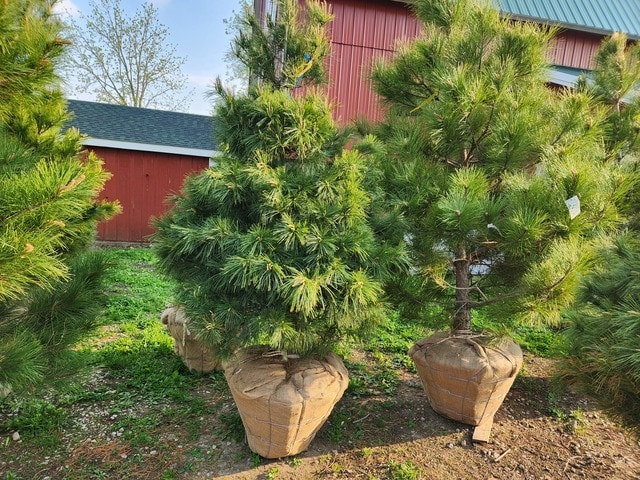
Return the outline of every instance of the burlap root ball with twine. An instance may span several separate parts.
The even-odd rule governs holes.
[[[185,365],[189,370],[201,373],[208,373],[214,370],[222,370],[222,364],[210,350],[202,344],[188,328],[188,320],[183,309],[173,306],[169,306],[161,313],[161,320],[174,340],[174,351],[182,360]]]
[[[321,359],[297,358],[290,356],[285,360],[280,352],[269,352],[251,349],[242,349],[225,366],[225,375],[245,428],[248,444],[252,451],[265,458],[271,459],[295,455],[305,450],[327,419],[348,386],[348,373],[341,359],[332,353]]]
[[[501,405],[516,377],[523,363],[522,351],[517,343],[507,337],[497,339],[482,335],[453,335],[447,331],[422,339],[412,346],[409,353],[415,363],[429,401],[435,411],[451,419],[474,426],[485,425],[489,430],[485,433],[487,440],[493,421],[494,415]]]

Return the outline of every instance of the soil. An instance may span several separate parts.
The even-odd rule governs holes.
[[[74,425],[65,429],[58,445],[52,449],[32,440],[11,440],[11,432],[4,433],[0,450],[0,479],[61,479],[133,478],[146,479],[367,479],[481,479],[486,480],[511,479],[640,479],[640,444],[636,435],[613,420],[589,398],[572,392],[556,392],[549,380],[554,364],[553,360],[526,355],[524,368],[497,414],[489,443],[475,445],[471,440],[473,428],[444,418],[431,410],[416,374],[403,370],[398,390],[392,395],[359,396],[346,393],[307,451],[294,457],[268,461],[252,454],[241,438],[232,435],[235,407],[228,391],[218,388],[221,376],[206,377],[196,391],[210,408],[210,413],[199,418],[195,428],[178,415],[167,414],[167,421],[152,425],[153,443],[137,442],[127,437],[127,429],[112,431],[113,417],[106,406],[78,405]],[[134,403],[130,412],[143,418],[150,406]],[[114,380],[96,374],[92,382],[102,383]]]

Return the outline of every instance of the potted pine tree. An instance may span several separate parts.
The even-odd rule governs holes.
[[[249,93],[233,95],[218,82],[214,92],[218,95],[216,134],[225,154],[216,158],[216,166],[188,179],[169,213],[157,221],[153,239],[162,270],[176,278],[180,286],[177,296],[198,339],[227,360],[224,372],[244,423],[250,448],[263,457],[274,458],[292,455],[305,450],[348,385],[348,374],[341,360],[332,352],[342,339],[369,329],[380,315],[381,284],[378,278],[394,263],[402,262],[404,246],[381,248],[367,222],[368,195],[362,185],[367,166],[366,158],[357,152],[343,150],[344,141],[333,122],[326,99],[309,87],[323,78],[327,41],[324,28],[331,18],[325,6],[311,1],[300,12],[297,0],[281,0],[274,17],[267,16],[264,25],[248,11],[234,45],[235,54],[251,73]],[[299,86],[307,87],[306,94],[294,91]]]
[[[502,324],[505,332],[518,321],[558,323],[560,310],[571,299],[590,238],[613,228],[619,219],[615,200],[622,190],[623,170],[618,162],[608,161],[599,109],[594,107],[593,98],[583,89],[556,91],[545,86],[547,72],[546,53],[554,31],[505,18],[486,2],[471,0],[416,0],[412,5],[423,26],[423,35],[412,43],[401,47],[392,61],[378,63],[371,74],[376,88],[390,109],[383,130],[387,148],[382,165],[393,188],[387,190],[387,201],[403,211],[410,227],[404,233],[411,248],[414,274],[407,282],[443,306],[452,326],[450,330],[419,341],[410,349],[433,409],[453,419],[476,426],[474,440],[487,441],[494,417],[522,364],[522,351],[508,336],[489,335],[473,330],[472,311],[482,310],[485,317]]]

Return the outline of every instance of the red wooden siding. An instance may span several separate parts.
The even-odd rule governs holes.
[[[334,20],[331,25],[332,54],[329,60],[329,75],[330,81],[328,89],[329,98],[333,105],[334,119],[342,124],[364,117],[374,121],[381,118],[380,100],[373,92],[368,77],[373,60],[382,57],[391,57],[399,40],[415,38],[419,33],[420,26],[409,7],[401,2],[386,0],[328,0],[334,15]],[[593,59],[602,39],[600,35],[563,29],[558,35],[555,46],[550,53],[549,62],[555,65],[583,69],[593,69]]]
[[[170,195],[180,192],[186,174],[204,169],[208,166],[208,159],[200,157],[96,147],[90,147],[104,162],[104,168],[113,175],[107,182],[100,197],[109,200],[118,200],[122,207],[122,213],[108,221],[100,224],[98,230],[98,239],[103,241],[126,242],[144,242],[153,231],[150,225],[151,217],[161,215],[167,208],[166,198]]]
[[[600,46],[603,36],[590,33],[566,30],[560,32],[550,55],[549,61],[555,65],[575,68],[580,69],[591,69],[595,66],[593,61],[595,54]]]
[[[342,124],[360,118],[379,119],[381,115],[379,99],[373,92],[368,78],[373,60],[383,57],[391,57],[398,40],[415,38],[419,31],[419,24],[408,8],[404,3],[381,0],[328,0],[334,19],[330,26],[331,38],[331,55],[329,61],[329,79],[328,96],[333,106],[334,119]]]

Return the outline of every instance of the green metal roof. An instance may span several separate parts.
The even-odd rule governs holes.
[[[201,156],[209,157],[218,149],[214,140],[214,127],[213,118],[208,116],[101,103],[78,100],[68,100],[68,110],[73,114],[68,126],[77,128],[83,134],[89,136],[84,145],[97,146]]]
[[[640,38],[640,0],[493,0],[502,11],[516,18],[560,25],[577,30],[602,34],[610,34],[616,31],[624,32],[631,38],[636,39]]]

